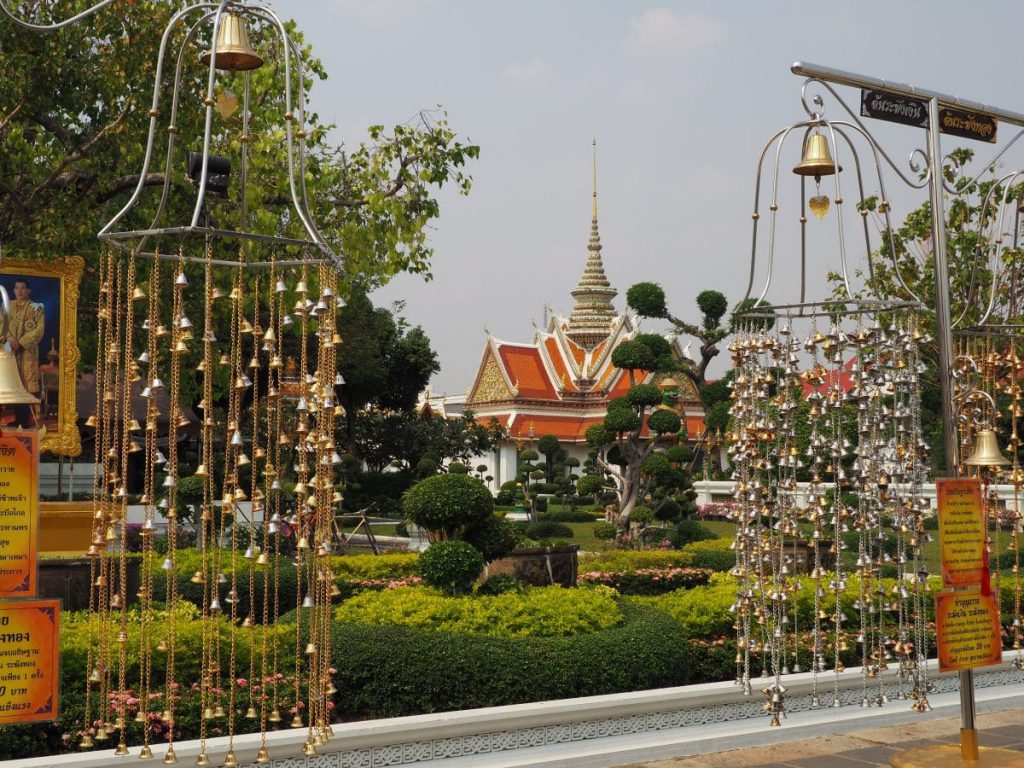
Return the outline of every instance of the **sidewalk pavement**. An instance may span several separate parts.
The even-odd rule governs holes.
[[[890,766],[889,759],[898,752],[916,747],[959,743],[960,719],[956,718],[925,721],[760,747],[746,748],[694,756],[628,764],[619,768],[867,768],[871,766]],[[1024,708],[977,715],[980,745],[996,747],[1024,753]]]

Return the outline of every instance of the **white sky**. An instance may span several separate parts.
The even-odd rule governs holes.
[[[797,59],[908,83],[1024,112],[1019,34],[1024,27],[1024,3],[1014,2],[717,2],[615,2],[611,0],[279,0],[277,10],[294,17],[331,75],[312,92],[312,110],[337,127],[336,140],[357,143],[369,124],[405,122],[420,109],[444,105],[454,130],[482,147],[481,159],[470,167],[476,183],[468,199],[442,192],[442,216],[433,233],[435,280],[401,275],[374,297],[378,305],[404,299],[407,319],[426,328],[443,366],[432,385],[434,393],[464,393],[470,385],[483,349],[485,325],[500,339],[528,341],[546,303],[564,313],[572,309],[570,295],[584,266],[590,219],[591,138],[597,136],[600,220],[606,272],[620,294],[615,304],[621,311],[627,286],[644,279],[663,283],[675,315],[697,320],[694,296],[706,288],[721,290],[735,303],[745,291],[750,254],[750,217],[758,153],[774,131],[803,118],[799,79],[788,68]],[[869,121],[902,169],[910,149],[924,145],[922,131]],[[924,199],[920,194],[891,193],[897,218]],[[788,219],[779,244],[789,244],[795,230]],[[793,158],[783,161],[783,180],[791,183]],[[859,95],[847,89],[843,94],[855,109]],[[1000,139],[1013,136],[1009,126],[1001,126]],[[986,158],[986,146],[970,143]],[[784,285],[790,270],[772,284]]]

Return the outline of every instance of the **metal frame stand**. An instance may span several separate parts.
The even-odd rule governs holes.
[[[914,86],[884,80],[823,66],[797,61],[790,67],[793,74],[851,87],[882,90],[899,95],[928,101],[928,179],[932,216],[932,238],[934,254],[936,333],[947,476],[957,477],[957,438],[951,369],[952,351],[952,324],[950,307],[940,131],[939,107],[948,106],[985,114],[1006,123],[1024,127],[1024,115]],[[1024,754],[1010,750],[979,748],[975,717],[974,676],[970,669],[959,672],[961,709],[959,757],[954,753],[955,747],[928,747],[904,751],[893,757],[891,763],[897,768],[927,768],[931,766],[999,766],[1003,768],[1024,767]]]

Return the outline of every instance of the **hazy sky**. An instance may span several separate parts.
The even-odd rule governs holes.
[[[482,146],[481,157],[470,169],[476,181],[469,198],[442,192],[442,215],[431,238],[436,251],[433,282],[402,275],[375,296],[376,303],[405,300],[408,320],[425,328],[443,364],[431,387],[435,393],[463,394],[470,385],[483,349],[485,327],[502,340],[528,341],[547,304],[564,313],[572,309],[571,291],[584,267],[590,220],[591,137],[598,138],[599,216],[606,272],[620,293],[615,305],[623,309],[625,288],[642,279],[663,283],[675,314],[697,320],[694,298],[704,288],[720,289],[734,302],[743,296],[749,267],[754,173],[760,150],[775,130],[805,118],[800,102],[801,79],[789,73],[790,63],[799,59],[913,84],[1024,112],[1019,34],[1024,25],[1024,4],[1017,2],[658,2],[595,0],[294,0],[273,5],[295,18],[331,76],[312,91],[312,109],[337,126],[337,141],[358,143],[371,123],[403,123],[422,109],[443,105],[456,132]],[[904,170],[910,149],[923,145],[922,131],[871,122]],[[855,109],[859,95],[843,91]]]

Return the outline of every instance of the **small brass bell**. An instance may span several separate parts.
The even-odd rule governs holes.
[[[215,48],[216,55],[215,64],[216,69],[224,71],[245,71],[259,68],[265,62],[250,45],[246,28],[242,20],[237,14],[225,13],[220,20]],[[210,50],[201,54],[201,62],[208,67],[212,58]]]
[[[1001,453],[994,430],[986,428],[978,431],[973,452],[963,463],[969,466],[1007,466],[1010,462]]]
[[[255,759],[255,763],[266,763],[270,761],[269,753],[266,746],[261,746],[259,750]]]
[[[801,161],[792,169],[795,174],[806,176],[813,176],[817,182],[823,176],[835,174],[837,170],[842,171],[841,167],[837,166],[831,155],[827,137],[816,129],[813,133],[809,134],[804,144]]]

